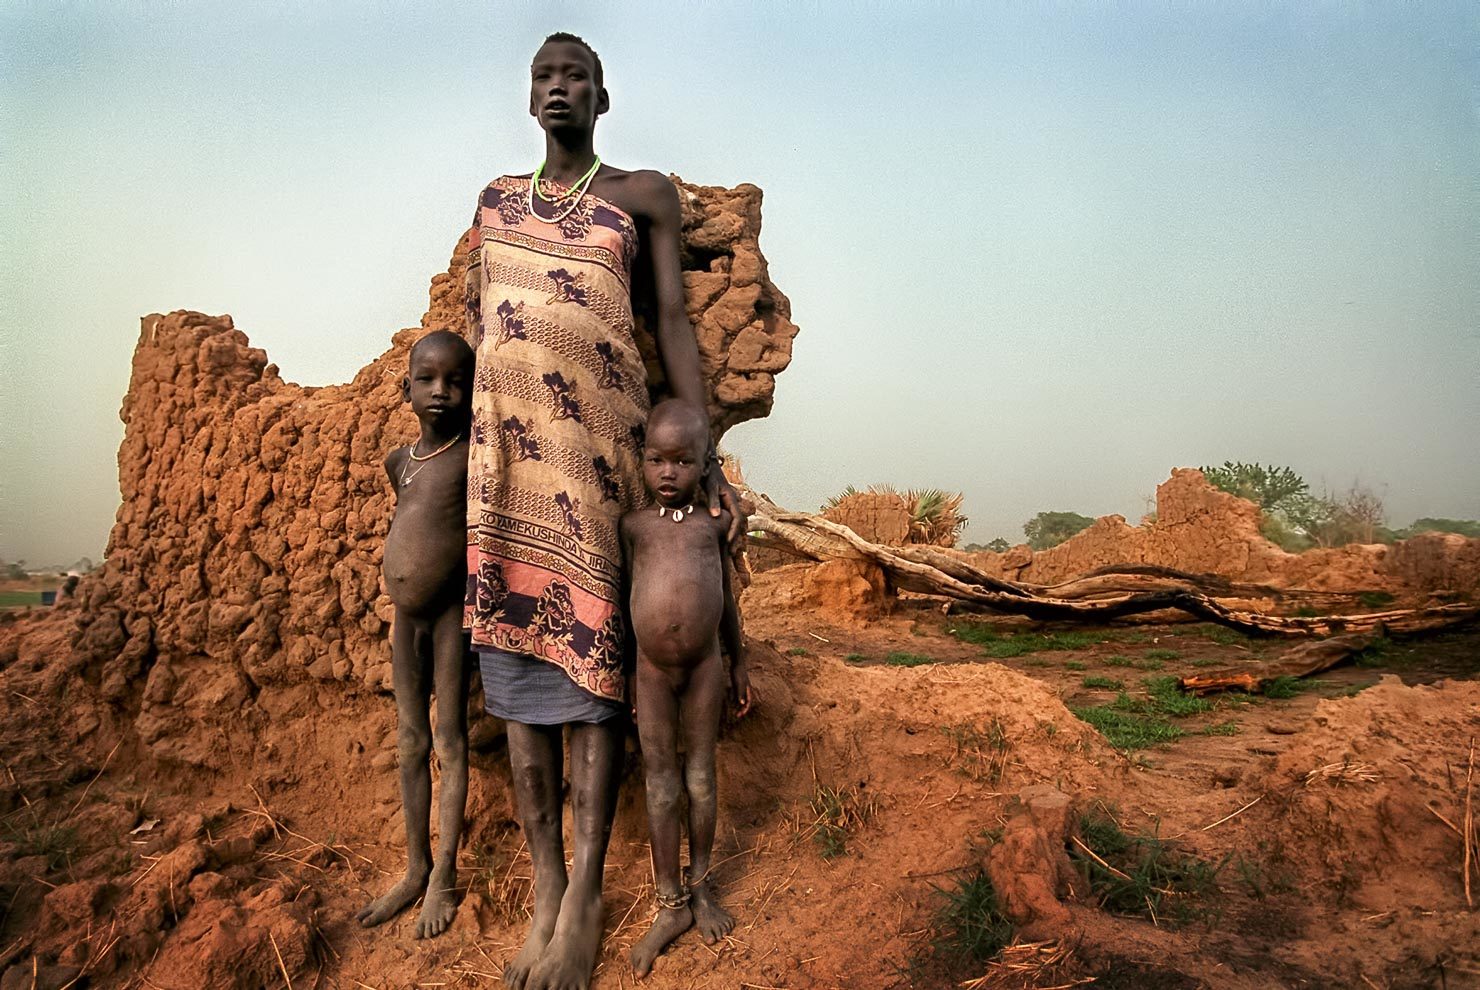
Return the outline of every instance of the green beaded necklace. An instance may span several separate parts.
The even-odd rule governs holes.
[[[539,188],[545,161],[536,169],[530,181],[529,211],[536,219],[551,224],[562,222],[575,209],[583,197],[601,164],[601,159],[597,155],[592,165],[583,176],[561,195],[554,197],[546,196]],[[534,200],[536,196],[543,201],[554,205],[569,199],[569,205],[557,216],[546,218],[535,211]]]

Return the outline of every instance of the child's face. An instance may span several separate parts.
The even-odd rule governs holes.
[[[662,506],[673,508],[691,504],[703,476],[705,447],[704,438],[682,421],[670,418],[651,425],[647,434],[643,465],[644,482]]]
[[[403,393],[419,420],[428,425],[443,429],[460,429],[466,420],[470,406],[471,380],[465,362],[457,352],[450,347],[428,346],[418,349],[412,356],[408,375],[403,381]]]

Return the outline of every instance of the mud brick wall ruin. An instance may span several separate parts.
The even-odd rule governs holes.
[[[463,331],[463,252],[460,241],[448,271],[432,278],[429,307],[419,328],[396,332],[389,349],[344,385],[310,388],[289,382],[227,317],[182,311],[144,317],[122,411],[126,434],[118,456],[122,500],[102,569],[79,588],[75,645],[105,698],[137,712],[135,725],[156,754],[209,764],[209,744],[187,731],[197,722],[240,707],[264,687],[313,680],[351,681],[388,690],[392,607],[380,584],[380,559],[393,505],[381,462],[388,451],[415,436],[415,420],[400,401],[400,385],[410,346],[424,332],[442,327]],[[696,328],[716,432],[770,412],[776,374],[788,366],[794,334],[789,301],[770,280],[759,246],[762,191],[748,183],[732,189],[695,186],[676,179],[683,210],[683,262],[689,316]],[[649,334],[639,329],[647,354],[656,358]]]

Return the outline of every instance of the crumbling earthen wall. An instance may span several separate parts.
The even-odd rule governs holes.
[[[1451,534],[1427,533],[1390,545],[1354,545],[1289,554],[1260,534],[1261,511],[1254,503],[1214,488],[1197,469],[1175,469],[1169,479],[1157,488],[1157,517],[1147,524],[1132,527],[1119,515],[1106,516],[1060,545],[1037,553],[1022,545],[1001,554],[987,552],[970,555],[973,562],[994,575],[1036,584],[1051,584],[1071,579],[1102,567],[1119,564],[1147,564],[1277,586],[1328,591],[1385,591],[1396,594],[1424,594],[1446,591],[1468,594],[1480,588],[1480,541]]]
[[[102,570],[79,588],[77,644],[105,698],[138,703],[137,728],[157,754],[209,763],[211,742],[188,730],[202,719],[239,709],[264,686],[312,679],[357,681],[376,688],[390,686],[388,628],[393,608],[380,583],[380,559],[393,505],[381,461],[389,450],[414,438],[416,422],[401,402],[399,387],[411,343],[429,328],[465,329],[461,297],[463,252],[459,246],[448,271],[433,278],[423,328],[397,332],[389,349],[344,385],[316,388],[288,383],[229,318],[182,311],[144,317],[121,415],[127,428],[118,459],[122,500]],[[759,245],[761,191],[750,184],[731,189],[692,186],[677,181],[683,207],[684,278],[690,317],[696,328],[716,431],[770,412],[775,374],[787,366],[795,331],[787,298],[771,283]]]

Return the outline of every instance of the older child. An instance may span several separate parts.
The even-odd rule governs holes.
[[[729,933],[734,921],[712,898],[707,877],[716,825],[715,746],[726,689],[720,651],[721,639],[732,663],[730,685],[741,716],[750,708],[750,687],[741,645],[739,620],[726,568],[728,512],[717,518],[694,508],[706,475],[708,441],[706,416],[697,407],[676,398],[657,405],[648,422],[643,459],[644,482],[658,504],[624,514],[619,527],[629,569],[631,622],[637,645],[635,705],[643,758],[658,912],[649,931],[632,950],[631,963],[637,976],[648,974],[657,955],[695,923],[710,944]],[[679,869],[680,795],[687,791],[690,866],[685,884]],[[686,754],[682,778],[678,768],[677,741],[681,726]]]
[[[382,924],[424,895],[423,906],[414,928],[417,939],[439,935],[450,925],[455,913],[455,857],[464,821],[468,769],[467,750],[465,651],[462,620],[467,571],[465,541],[467,459],[474,353],[461,336],[439,330],[420,338],[412,348],[401,392],[421,423],[418,441],[389,453],[384,463],[396,498],[396,512],[384,548],[383,575],[395,608],[392,639],[392,673],[397,710],[400,780],[409,856],[407,874],[392,890],[365,906],[356,916],[365,927]],[[429,700],[434,693],[437,706],[435,749],[442,768],[438,851],[433,862],[429,833],[431,783],[428,756],[433,739],[429,721]]]

